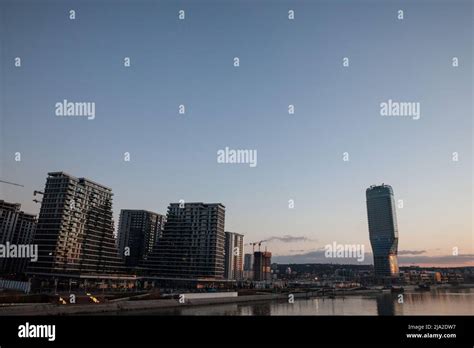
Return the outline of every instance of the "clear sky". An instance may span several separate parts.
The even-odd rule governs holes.
[[[0,3],[1,76],[1,179],[21,183],[25,188],[0,184],[0,199],[21,203],[26,212],[37,213],[40,207],[32,202],[34,189],[43,189],[48,171],[64,171],[78,177],[86,177],[113,188],[115,220],[121,209],[144,209],[165,213],[169,202],[186,201],[222,202],[226,207],[226,229],[244,234],[246,243],[271,238],[266,247],[281,261],[315,262],[315,256],[327,243],[359,243],[370,253],[364,189],[373,184],[389,183],[405,207],[397,210],[402,264],[473,264],[472,117],[473,12],[472,1],[341,1],[7,1]],[[390,100],[421,103],[421,119],[380,116],[380,103]],[[75,102],[96,102],[96,119],[55,116],[55,104],[65,99]],[[217,163],[217,150],[226,148],[258,150],[258,166]],[[131,68],[123,67],[124,57],[131,57]],[[186,115],[177,114],[180,103],[186,106]],[[180,9],[187,11],[185,21],[177,18]],[[452,258],[452,247],[458,247],[461,256]],[[69,20],[69,9],[76,10],[76,20]],[[240,68],[233,67],[233,57],[240,57]],[[295,115],[288,115],[288,104],[295,105]],[[288,10],[295,10],[295,20],[288,20]],[[459,67],[452,67],[452,57],[459,57]],[[404,9],[404,20],[397,19],[398,9]],[[14,67],[15,57],[21,57],[21,67]],[[131,162],[123,161],[125,151],[131,154]],[[452,161],[453,152],[459,152],[459,162]],[[343,67],[343,57],[349,57],[349,67]],[[15,152],[21,152],[21,162],[15,161]],[[343,152],[349,152],[349,162],[343,161]],[[296,203],[292,210],[287,206],[290,198]]]

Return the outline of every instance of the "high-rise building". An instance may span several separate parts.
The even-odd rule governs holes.
[[[255,255],[249,253],[244,255],[244,271],[252,271],[253,269],[253,256]]]
[[[11,246],[13,244],[17,246],[31,244],[32,242],[37,223],[35,215],[24,213],[26,212],[21,211],[21,205],[17,203],[11,203],[0,200],[0,244],[6,246],[8,242]],[[20,274],[24,272],[30,259],[26,258],[0,258],[0,273],[5,274]]]
[[[224,274],[225,279],[242,280],[243,276],[243,235],[238,233],[230,232],[225,232],[225,253]]]
[[[254,254],[253,268],[254,270],[254,281],[267,281],[271,280],[271,253],[266,251],[265,252],[257,251]]]
[[[78,178],[63,172],[50,172],[47,178],[36,230],[34,241],[39,247],[39,257],[37,262],[31,264],[27,272],[34,275],[65,274],[79,274],[113,273],[121,271],[123,266],[118,256],[113,233],[114,229],[112,210],[112,193],[111,189],[85,178]]]
[[[196,279],[200,278],[219,279],[224,279],[224,257],[225,235],[224,231],[225,217],[225,206],[219,203],[211,204],[201,203],[173,203],[169,205],[163,235],[158,241],[154,250],[149,256],[145,264],[151,274],[165,278],[179,278]]]
[[[374,266],[375,276],[380,279],[398,276],[399,271],[397,258],[398,246],[398,231],[395,207],[393,190],[391,186],[383,184],[379,186],[370,186],[366,191],[367,206],[369,233],[374,259]]]
[[[124,261],[127,267],[135,267],[142,263],[152,251],[157,242],[158,238],[162,236],[163,228],[167,217],[163,215],[143,210],[126,210],[121,210],[118,231],[118,248],[120,256]]]
[[[253,278],[253,254],[252,254],[249,253],[244,255],[243,277],[243,278],[247,280],[252,280]]]

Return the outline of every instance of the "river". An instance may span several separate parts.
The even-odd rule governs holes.
[[[240,316],[255,315],[262,316],[309,315],[472,315],[474,311],[474,288],[448,289],[433,289],[428,292],[418,292],[414,291],[401,294],[382,293],[374,295],[355,295],[331,299],[325,298],[297,299],[292,303],[281,301],[252,302],[235,304],[223,304],[194,306],[179,308],[168,308],[129,312],[128,314],[139,315],[227,315]]]

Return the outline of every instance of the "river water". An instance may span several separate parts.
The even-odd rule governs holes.
[[[303,299],[296,299],[293,304],[283,301],[254,302],[237,304],[210,305],[142,311],[129,313],[139,315],[235,315],[239,316],[254,315],[262,316],[307,315],[472,315],[474,311],[474,289],[469,288],[465,289],[434,289],[429,292],[405,292],[402,299],[398,296],[401,294],[382,293],[375,295],[338,297],[334,299],[323,298]]]

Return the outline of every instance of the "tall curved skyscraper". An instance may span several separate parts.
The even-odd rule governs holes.
[[[399,272],[397,255],[398,251],[398,231],[393,190],[391,186],[383,184],[379,186],[374,185],[369,187],[366,192],[368,220],[370,240],[374,258],[374,265],[375,275],[378,279],[398,276]]]

